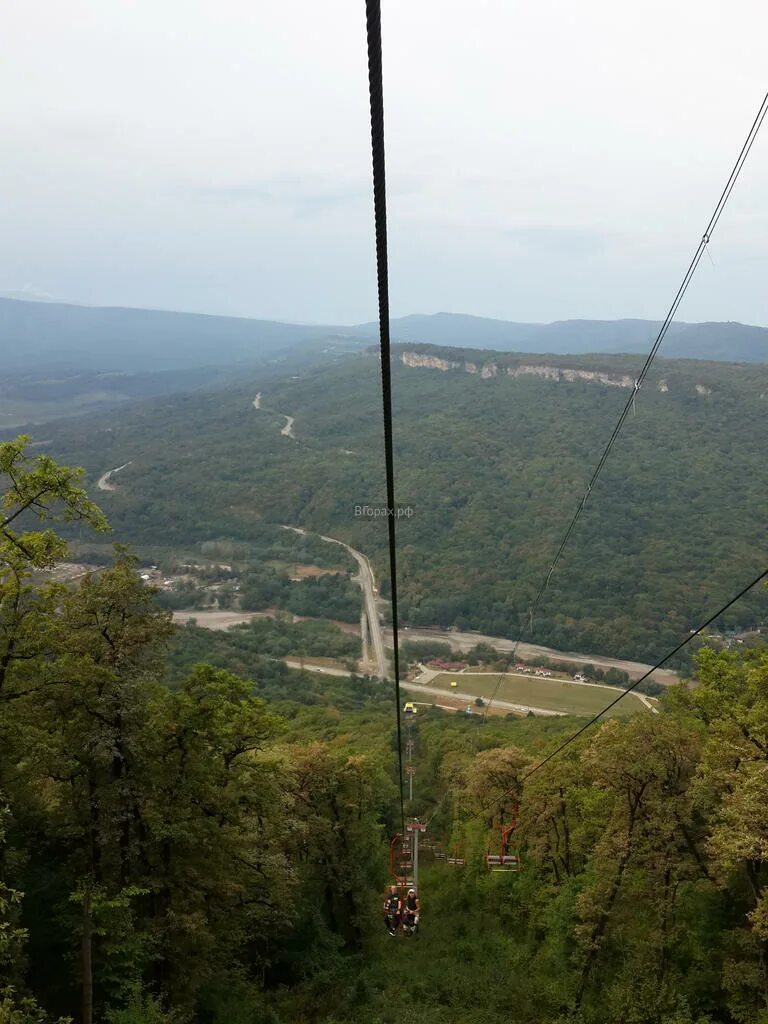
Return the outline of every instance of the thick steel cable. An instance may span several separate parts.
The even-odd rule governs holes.
[[[398,755],[400,813],[403,836],[405,833],[405,812],[398,627],[394,473],[392,425],[391,369],[388,276],[386,196],[381,29],[380,0],[366,0],[367,42],[370,106],[378,301],[384,434],[390,584],[390,598],[392,621]]]
[[[534,616],[573,532],[585,508],[591,492],[597,481],[630,412],[634,407],[637,395],[644,382],[705,251],[768,112],[768,93],[766,93],[739,154],[677,292],[642,368],[634,383],[633,389],[593,472],[589,482],[564,534],[553,560],[543,580],[527,615],[511,653],[512,660],[527,630],[533,631]],[[505,673],[501,673],[484,711],[483,722],[487,719],[488,712],[500,689]]]

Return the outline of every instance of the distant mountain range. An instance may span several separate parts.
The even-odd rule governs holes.
[[[245,362],[252,364],[303,345],[317,343],[334,330],[323,326],[303,326],[251,319],[117,307],[94,307],[0,298],[0,342],[5,369],[23,370],[64,367],[68,369],[85,367],[97,371],[157,372]]]
[[[609,321],[593,320],[569,320],[543,324],[520,323],[452,313],[438,313],[431,315],[412,315],[393,320],[391,326],[393,340],[436,344],[446,346],[532,353],[571,354],[604,353],[639,354],[649,350],[661,326],[661,322],[633,319]],[[745,325],[733,322],[691,324],[675,321],[666,335],[662,351],[668,358],[690,358],[734,362],[768,362],[768,328]],[[377,329],[376,324],[366,324],[357,329],[375,337]]]
[[[92,307],[0,297],[0,338],[4,370],[13,372],[61,368],[87,368],[92,371],[155,372],[237,364],[254,364],[293,354],[351,350],[375,340],[379,331],[375,322],[353,326],[303,325],[245,318],[116,307]],[[658,322],[639,320],[598,321],[570,320],[544,324],[526,324],[451,313],[412,315],[391,321],[392,340],[512,352],[571,354],[598,353],[641,353],[648,350],[660,326]],[[668,334],[663,347],[664,356],[736,362],[768,362],[768,328],[732,323],[674,324]]]

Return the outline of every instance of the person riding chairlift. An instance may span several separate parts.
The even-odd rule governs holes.
[[[406,897],[403,909],[403,924],[406,929],[414,930],[418,927],[420,911],[420,900],[414,888],[410,888]]]
[[[390,934],[395,935],[400,925],[402,910],[402,906],[397,885],[391,885],[388,893],[386,894],[383,907],[385,925]]]

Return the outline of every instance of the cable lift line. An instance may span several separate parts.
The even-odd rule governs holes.
[[[395,523],[394,464],[392,430],[392,413],[387,235],[386,193],[380,0],[366,0],[367,47],[370,103],[372,161],[379,326],[381,367],[387,506],[389,512],[387,516],[393,644],[393,667],[395,687],[400,813],[402,835],[406,835],[399,655],[396,540]]]
[[[651,668],[627,688],[621,691],[617,697],[608,704],[583,726],[565,740],[553,751],[520,778],[521,783],[535,774],[598,721],[629,693],[651,676],[653,672],[660,668],[671,658],[686,646],[708,626],[723,614],[754,587],[768,576],[768,568],[765,569],[698,627],[690,632],[688,636],[664,656]]]
[[[530,608],[511,653],[512,660],[527,630],[533,633],[534,618],[545,592],[569,541],[585,509],[590,496],[631,411],[634,413],[635,402],[700,262],[708,248],[710,241],[768,112],[768,91],[764,97],[738,156],[676,294],[643,365],[634,383],[630,396],[621,412],[611,435],[594,469],[583,495],[578,504]],[[491,706],[498,693],[504,677],[501,673],[483,714],[483,724],[486,720]]]
[[[387,515],[397,736],[397,751],[401,831],[392,838],[390,845],[390,871],[396,886],[401,887],[412,872],[416,884],[419,834],[437,812],[442,800],[425,824],[413,819],[406,827],[399,652],[399,623],[397,599],[397,583],[391,366],[389,306],[381,23],[380,0],[366,0],[367,47],[371,125],[371,137],[380,351],[387,501]],[[635,382],[632,390],[563,536],[531,606],[512,650],[513,659],[527,628],[532,631],[536,612],[628,416],[635,410],[636,399],[710,241],[768,112],[767,92],[671,305]],[[540,762],[521,777],[521,782],[534,775],[612,709],[616,704],[689,643],[758,583],[768,576],[768,567],[644,674]],[[517,825],[516,811],[510,823],[502,824],[499,854],[488,853],[485,863],[490,870],[520,870],[520,855],[512,849],[512,837]],[[504,677],[502,673],[484,710],[484,723]],[[413,744],[409,742],[409,772],[411,779],[415,770],[411,764]]]

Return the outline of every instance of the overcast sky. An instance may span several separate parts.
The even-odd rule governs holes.
[[[363,0],[3,0],[0,40],[0,290],[39,292],[65,301],[168,308],[314,322],[353,323],[376,316]],[[579,0],[383,0],[392,315],[449,310],[525,321],[664,316],[767,87],[768,4],[761,0]],[[687,320],[733,320],[768,325],[768,131],[766,124],[679,316]]]

